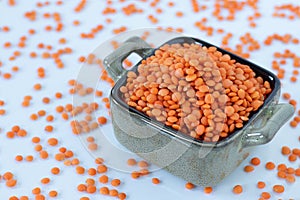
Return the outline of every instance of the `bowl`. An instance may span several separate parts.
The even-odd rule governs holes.
[[[132,69],[128,70],[122,66],[123,61],[132,53],[138,54],[143,60],[154,54],[156,50],[139,37],[132,37],[127,40],[117,49],[104,59],[104,65],[108,73],[114,79],[115,84],[111,91],[110,98],[113,129],[116,139],[124,146],[131,151],[148,161],[166,170],[172,174],[196,185],[205,186],[215,186],[236,169],[247,157],[252,149],[249,147],[265,144],[272,140],[275,135],[278,131],[294,113],[294,107],[289,104],[279,104],[278,102],[280,95],[280,81],[273,73],[245,59],[209,43],[196,38],[188,37],[178,37],[172,39],[161,45],[170,44],[197,44],[207,47],[215,47],[223,54],[227,54],[233,59],[242,64],[248,65],[254,72],[264,80],[269,82],[272,90],[266,97],[262,106],[250,115],[248,120],[242,128],[237,129],[227,137],[217,142],[208,142],[196,139],[190,136],[172,128],[150,117],[144,113],[128,105],[124,100],[120,88],[126,84],[126,75],[131,70],[137,72],[137,68],[140,63],[136,64]]]

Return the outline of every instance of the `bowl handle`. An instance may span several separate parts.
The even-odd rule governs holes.
[[[258,128],[250,128],[249,126],[249,131],[246,131],[246,133],[244,136],[242,141],[243,147],[247,147],[265,144],[271,141],[280,128],[287,122],[287,120],[291,118],[295,110],[293,106],[289,104],[278,104],[270,106],[273,108],[268,108],[263,111],[262,115],[263,115],[267,112],[273,111],[271,113],[272,116],[268,119],[263,127],[256,129]]]
[[[153,50],[149,44],[147,43],[142,39],[136,36],[134,36],[125,41],[122,45],[106,57],[105,58],[103,62],[106,70],[113,80],[116,81],[120,78],[125,74],[127,70],[122,66],[122,62],[132,53],[136,53],[137,54],[143,58],[149,55],[152,51]]]

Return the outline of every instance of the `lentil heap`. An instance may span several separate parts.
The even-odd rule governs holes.
[[[137,72],[131,71],[127,73],[127,83],[120,88],[125,100],[129,105],[161,122],[194,138],[208,142],[216,142],[225,138],[236,130],[243,127],[244,122],[248,121],[251,113],[259,109],[262,105],[266,97],[272,90],[268,81],[264,81],[261,76],[256,77],[255,73],[249,66],[237,62],[227,54],[223,54],[214,47],[203,47],[198,44],[189,44],[185,43],[181,44],[164,45],[155,51],[154,55],[144,59],[138,67]]]

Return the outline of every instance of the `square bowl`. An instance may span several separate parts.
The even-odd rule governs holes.
[[[206,42],[196,38],[186,37],[180,37],[174,38],[161,45],[170,44],[197,44],[203,47],[216,47],[218,51],[223,54],[227,54],[237,62],[248,66],[255,72],[256,76],[260,76],[264,81],[268,81],[272,90],[266,97],[262,106],[257,111],[250,113],[249,120],[244,123],[242,128],[237,129],[226,138],[215,142],[208,142],[199,140],[172,128],[150,117],[144,113],[128,105],[124,100],[120,88],[125,85],[128,71],[122,67],[122,63],[131,53],[135,53],[141,56],[143,60],[153,55],[157,49],[153,49],[144,41],[137,37],[132,37],[126,41],[116,50],[104,59],[104,64],[109,74],[115,81],[115,86],[112,88],[110,97],[113,129],[117,140],[128,149],[143,158],[177,176],[197,185],[206,186],[214,186],[220,182],[237,168],[244,159],[249,155],[251,148],[248,147],[264,144],[272,140],[277,132],[292,115],[294,112],[294,107],[289,104],[278,104],[280,93],[280,81],[273,73],[251,62],[225,50]],[[134,66],[131,70],[137,73],[137,69],[141,62]]]

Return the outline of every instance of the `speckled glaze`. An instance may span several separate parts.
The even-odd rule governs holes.
[[[130,46],[129,52],[136,52],[146,48],[149,53],[149,46],[137,38],[131,38],[118,50],[117,50],[104,61],[107,70],[117,82],[112,90],[110,99],[111,105],[112,121],[115,135],[118,141],[128,149],[150,162],[166,170],[172,174],[197,185],[206,186],[215,186],[236,169],[249,154],[251,150],[249,147],[266,143],[272,140],[276,133],[280,128],[292,115],[294,111],[293,105],[285,104],[277,104],[280,94],[280,85],[278,79],[274,80],[275,84],[272,93],[266,101],[263,106],[249,121],[241,130],[235,131],[231,137],[219,142],[215,144],[209,143],[204,143],[183,137],[183,134],[174,130],[170,130],[162,125],[159,125],[155,120],[150,120],[129,108],[122,100],[120,96],[119,88],[124,84],[126,71],[120,69],[120,62],[129,54],[125,46]],[[118,67],[118,71],[114,70]],[[264,69],[263,73],[267,73]]]

